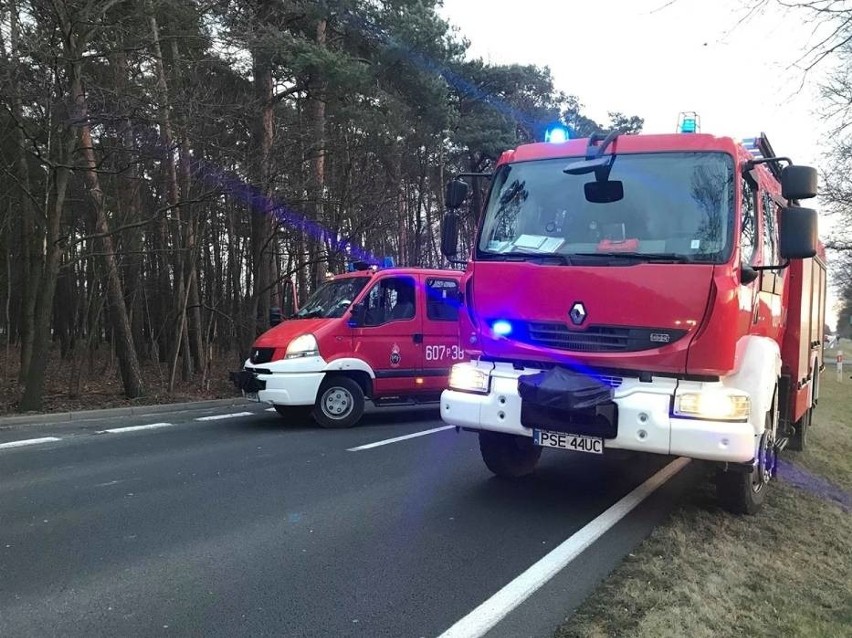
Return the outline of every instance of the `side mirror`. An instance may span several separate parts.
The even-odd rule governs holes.
[[[351,315],[347,323],[351,327],[359,327],[364,325],[366,313],[366,304],[362,301],[351,306],[350,313]]]
[[[818,215],[815,209],[792,206],[782,208],[780,212],[779,225],[779,245],[781,257],[785,259],[802,259],[814,257],[817,251],[818,241]]]
[[[813,198],[817,195],[818,177],[816,169],[808,166],[789,165],[784,167],[781,175],[782,197],[788,200],[796,200]]]
[[[454,258],[458,252],[458,241],[459,231],[458,227],[459,217],[456,213],[448,213],[443,217],[441,232],[441,250],[443,255],[450,259]]]
[[[572,175],[581,175],[599,171],[599,170],[609,168],[613,157],[607,156],[591,159],[575,161],[567,165],[563,170],[564,173]]]
[[[445,203],[447,208],[452,209],[456,209],[460,207],[466,198],[469,188],[467,183],[459,179],[455,179],[447,183],[445,194]]]

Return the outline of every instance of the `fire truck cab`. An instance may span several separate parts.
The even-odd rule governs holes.
[[[351,427],[361,419],[368,398],[376,405],[394,405],[436,402],[445,387],[451,365],[465,358],[465,350],[459,339],[459,296],[461,271],[402,268],[381,269],[361,263],[351,272],[333,277],[320,286],[294,316],[271,328],[256,340],[242,370],[232,374],[232,379],[247,398],[270,404],[284,417],[308,409],[319,426],[331,428]]]
[[[562,134],[503,153],[495,169],[463,282],[466,313],[474,329],[464,337],[473,360],[454,366],[440,407],[443,421],[478,434],[486,467],[500,476],[520,476],[533,471],[544,446],[600,455],[616,449],[693,458],[718,463],[718,496],[733,511],[752,514],[760,507],[784,446],[802,449],[818,397],[826,282],[825,258],[817,238],[817,213],[797,203],[816,194],[816,171],[775,156],[764,134],[746,143],[696,132],[695,121],[674,135],[602,135],[573,140]],[[441,247],[450,258],[457,253],[458,209],[468,185],[456,179],[449,184]]]

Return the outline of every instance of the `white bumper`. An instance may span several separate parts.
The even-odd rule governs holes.
[[[257,397],[258,401],[275,405],[294,406],[314,405],[321,384],[326,374],[327,362],[321,357],[307,357],[297,359],[281,360],[260,364],[254,364],[247,360],[244,365],[245,370],[255,371],[256,379],[265,382],[265,389],[258,392]]]
[[[679,418],[671,415],[672,401],[679,384],[682,390],[698,391],[706,387],[720,387],[719,383],[686,382],[664,377],[653,377],[650,383],[624,377],[614,391],[614,400],[618,409],[618,430],[616,438],[604,440],[605,447],[718,461],[745,462],[753,459],[757,441],[754,427],[750,423]],[[532,436],[532,430],[521,425],[521,399],[518,393],[518,378],[523,375],[541,372],[535,369],[517,370],[510,365],[472,362],[468,365],[490,370],[489,393],[479,394],[450,390],[444,391],[441,398],[441,416],[446,423],[464,428],[493,431],[522,436]]]

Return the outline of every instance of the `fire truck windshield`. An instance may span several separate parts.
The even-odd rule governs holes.
[[[554,262],[561,264],[583,263],[598,256],[607,263],[624,263],[611,257],[621,254],[639,259],[664,257],[673,262],[721,263],[730,256],[733,244],[734,178],[733,158],[722,152],[617,154],[612,165],[608,180],[623,182],[623,198],[605,203],[589,202],[585,195],[584,184],[595,181],[595,174],[569,175],[562,170],[575,158],[547,159],[504,165],[496,172],[478,245],[478,257],[519,259],[545,255],[562,256]]]
[[[309,298],[293,318],[299,319],[304,318],[337,318],[341,317],[371,278],[365,277],[353,277],[329,281],[320,286]]]

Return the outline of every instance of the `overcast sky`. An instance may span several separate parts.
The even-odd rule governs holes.
[[[470,54],[494,63],[523,63],[550,67],[557,88],[578,97],[587,115],[604,124],[610,110],[645,118],[645,133],[675,132],[680,111],[697,111],[701,117],[702,132],[737,138],[752,137],[765,131],[777,154],[791,156],[795,163],[819,166],[828,127],[819,118],[818,85],[823,68],[806,75],[793,66],[814,39],[811,26],[804,23],[802,14],[773,7],[758,16],[745,20],[747,0],[594,0],[587,2],[547,0],[444,0],[443,14],[471,43]],[[821,235],[828,231],[830,220],[821,219]]]

